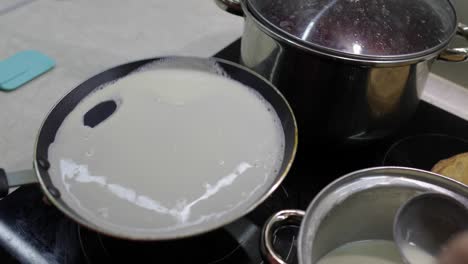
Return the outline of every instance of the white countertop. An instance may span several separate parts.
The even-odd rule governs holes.
[[[27,49],[36,49],[54,58],[57,64],[53,70],[13,92],[7,93],[0,91],[0,166],[7,170],[14,170],[31,168],[34,142],[40,124],[52,106],[71,89],[90,77],[108,68],[127,62],[144,58],[171,55],[210,56],[241,36],[243,22],[241,18],[230,15],[219,9],[213,1],[191,0],[139,0],[135,1],[121,0],[5,0],[0,2],[0,60],[10,56],[19,51]]]
[[[40,124],[52,106],[68,91],[90,77],[108,68],[130,61],[151,57],[170,55],[210,56],[242,35],[243,19],[228,14],[220,10],[212,0],[139,0],[135,1],[121,0],[5,0],[0,2],[0,60],[26,49],[36,49],[54,58],[57,64],[56,68],[42,76],[13,92],[0,92],[0,166],[8,170],[31,169],[34,142]],[[468,105],[468,91],[442,79],[432,77],[422,98],[468,120],[468,112],[463,106]]]

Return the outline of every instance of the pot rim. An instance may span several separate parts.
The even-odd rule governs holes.
[[[312,259],[310,255],[305,256],[304,247],[307,240],[307,233],[310,228],[309,224],[313,215],[313,211],[322,201],[322,199],[335,190],[337,186],[341,184],[341,186],[351,181],[361,177],[372,177],[380,174],[393,175],[395,176],[400,174],[407,175],[411,177],[423,177],[431,181],[430,184],[434,184],[433,182],[445,183],[441,187],[445,189],[449,186],[455,187],[452,189],[446,189],[461,196],[462,196],[462,193],[468,195],[468,186],[458,182],[448,177],[439,174],[424,170],[415,168],[396,166],[381,166],[377,167],[372,167],[359,170],[348,173],[346,175],[342,176],[330,183],[317,194],[309,205],[308,205],[300,226],[298,238],[298,247],[297,249],[299,264],[310,264]],[[322,219],[315,219],[316,222],[320,223]],[[410,178],[408,179],[412,180],[415,178]]]
[[[446,49],[449,44],[457,33],[457,22],[458,20],[455,8],[452,3],[448,1],[454,12],[454,23],[455,25],[451,34],[443,43],[426,50],[411,54],[404,55],[382,56],[356,55],[338,51],[307,42],[280,29],[272,23],[265,19],[260,14],[250,7],[249,0],[240,0],[242,9],[245,16],[252,19],[261,31],[278,41],[285,43],[295,48],[298,48],[306,52],[314,53],[329,58],[343,60],[354,63],[375,66],[385,66],[406,65],[429,60],[438,56],[439,53]]]
[[[95,232],[119,239],[124,239],[132,241],[168,241],[187,238],[205,234],[229,224],[243,217],[254,210],[266,200],[282,183],[288,174],[296,157],[298,145],[298,127],[296,118],[292,107],[282,93],[270,82],[265,78],[252,70],[244,66],[234,62],[215,57],[177,56],[164,56],[160,57],[153,57],[146,59],[132,61],[111,67],[90,77],[71,89],[60,98],[50,109],[42,121],[35,139],[33,157],[33,170],[43,193],[53,206],[59,210],[70,219],[83,226]],[[67,208],[69,205],[63,206],[59,201],[60,197],[55,196],[50,192],[50,187],[56,188],[52,185],[49,185],[41,174],[41,167],[39,163],[38,148],[40,137],[46,123],[50,116],[59,104],[74,91],[97,76],[111,71],[124,65],[140,62],[150,62],[166,58],[208,60],[229,65],[249,73],[263,82],[271,88],[282,100],[287,108],[292,118],[294,132],[290,159],[282,161],[286,164],[283,171],[275,175],[275,181],[271,184],[270,188],[263,193],[261,197],[251,204],[249,207],[236,217],[226,217],[221,221],[222,223],[210,228],[186,234],[168,236],[146,235],[137,235],[127,236],[121,232],[115,232],[111,229],[107,228],[103,228],[93,222],[87,220],[73,210]]]

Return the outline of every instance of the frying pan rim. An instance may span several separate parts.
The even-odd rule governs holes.
[[[69,218],[84,227],[94,231],[114,238],[138,241],[167,241],[193,237],[211,232],[229,224],[243,217],[251,212],[266,200],[280,185],[283,182],[291,168],[296,156],[298,144],[298,128],[296,119],[292,108],[287,100],[284,96],[274,85],[261,75],[246,67],[237,63],[224,59],[213,57],[179,56],[164,56],[132,61],[115,66],[109,68],[88,78],[69,91],[53,105],[42,122],[40,126],[35,140],[33,158],[33,169],[43,192],[52,205],[63,213]],[[292,121],[292,126],[294,130],[292,146],[289,158],[281,174],[276,174],[274,183],[262,195],[259,199],[249,205],[249,207],[233,217],[224,217],[222,221],[217,221],[217,223],[209,228],[204,229],[177,235],[155,235],[154,233],[149,235],[143,235],[139,232],[130,236],[125,232],[115,232],[109,228],[104,228],[96,224],[92,221],[86,220],[82,215],[70,208],[70,210],[62,206],[50,192],[50,186],[45,183],[42,175],[39,169],[38,157],[37,153],[40,136],[47,121],[53,112],[61,102],[80,86],[98,76],[107,72],[135,63],[142,63],[140,66],[126,74],[108,81],[106,83],[114,81],[129,75],[139,68],[149,63],[164,59],[196,60],[209,61],[213,61],[221,65],[224,64],[237,68],[248,73],[268,86],[281,100],[286,107],[287,113],[290,117]],[[91,92],[79,100],[80,101],[87,97]],[[257,91],[255,87],[248,86],[248,87]],[[282,124],[283,131],[285,131],[283,123]],[[169,232],[166,234],[171,234],[176,232]],[[96,86],[93,91],[99,87],[100,86]],[[273,109],[277,108],[272,104]],[[240,81],[233,78],[231,78],[236,81]],[[265,98],[270,104],[270,101]],[[63,201],[64,205],[67,202]]]

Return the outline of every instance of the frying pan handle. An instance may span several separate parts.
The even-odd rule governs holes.
[[[221,9],[226,11],[232,14],[239,16],[244,16],[240,0],[215,0],[216,3]]]
[[[264,258],[267,263],[274,264],[287,264],[278,253],[275,252],[273,245],[273,237],[275,233],[280,227],[293,224],[299,226],[306,212],[299,210],[284,210],[277,213],[271,217],[267,222],[262,231],[261,240],[261,250]]]
[[[10,173],[7,174],[4,169],[0,168],[0,198],[2,198],[9,194],[9,188],[29,184],[37,183],[37,180],[35,175],[33,171],[32,170],[28,170],[18,171]]]
[[[440,54],[438,59],[441,60],[451,62],[460,62],[467,61],[468,59],[468,47],[466,48],[450,48],[445,50]],[[457,31],[457,35],[461,36],[468,40],[468,26],[464,24],[460,23],[458,25]]]

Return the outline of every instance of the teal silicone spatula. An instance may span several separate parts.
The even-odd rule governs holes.
[[[55,62],[49,57],[39,51],[31,50],[27,50],[18,53],[0,62],[0,90],[14,90],[51,69],[55,66]]]

